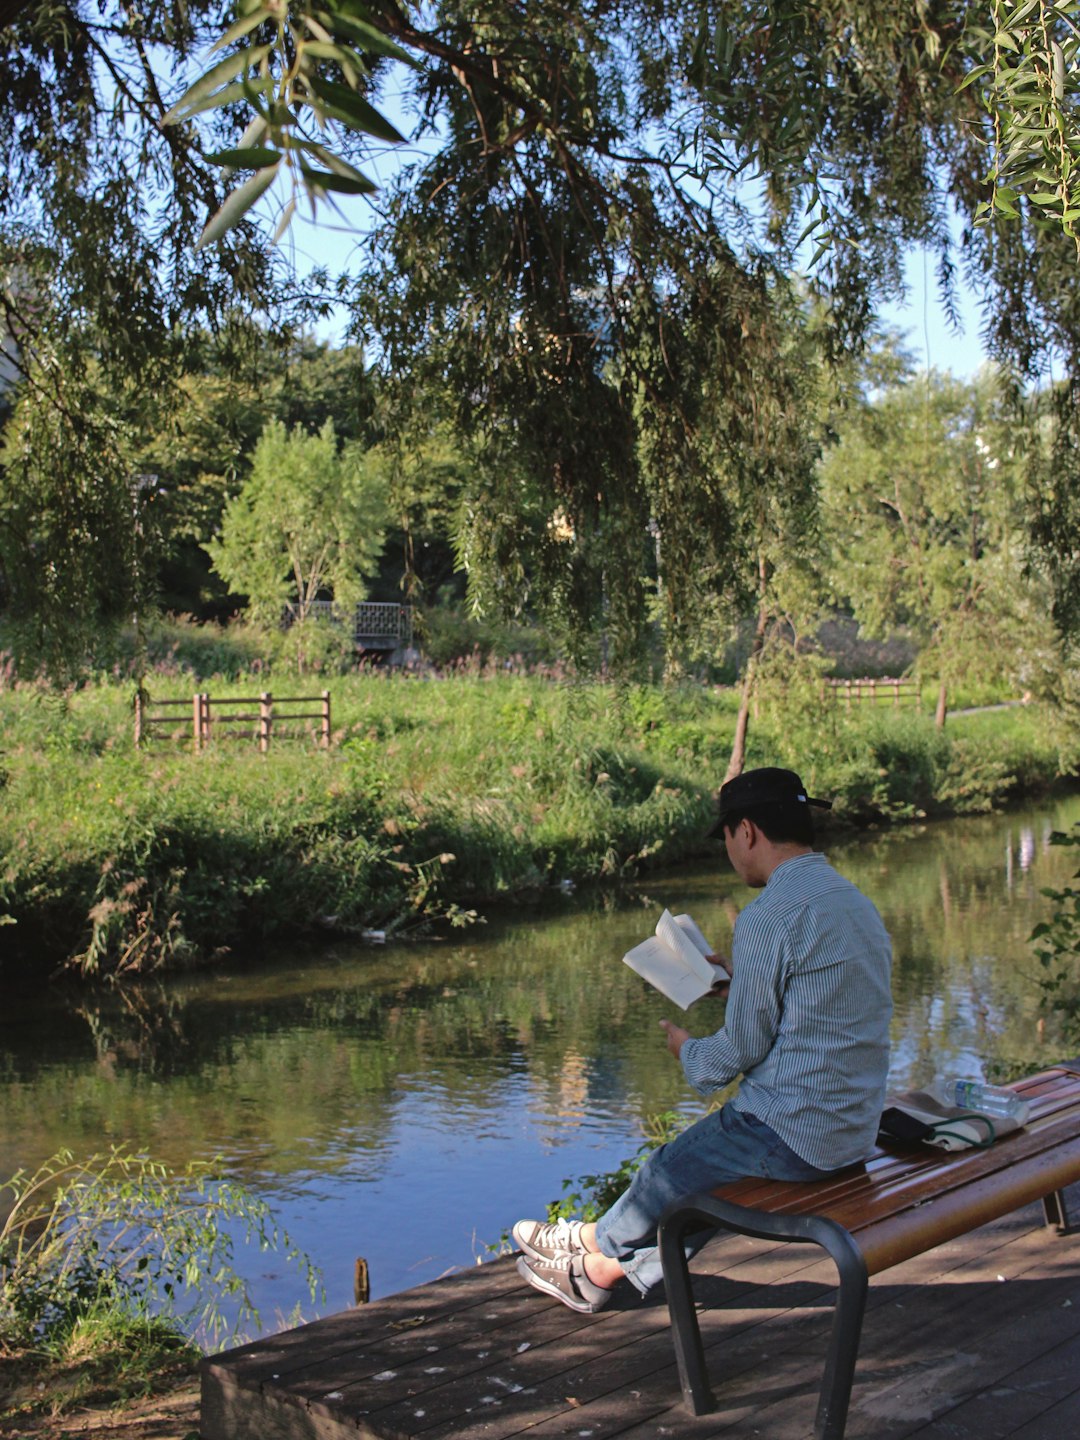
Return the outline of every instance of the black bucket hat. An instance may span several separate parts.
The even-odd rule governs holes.
[[[793,771],[777,767],[762,767],[746,771],[725,783],[720,789],[717,821],[709,832],[710,836],[721,834],[726,816],[736,812],[755,811],[764,807],[806,805],[826,810],[832,808],[832,801],[810,797],[798,775]]]

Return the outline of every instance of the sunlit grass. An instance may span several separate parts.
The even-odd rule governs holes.
[[[70,958],[87,972],[136,971],[200,961],[219,950],[294,931],[402,932],[561,880],[612,877],[700,852],[730,751],[737,698],[729,689],[563,682],[495,672],[432,678],[363,673],[312,682],[252,675],[204,680],[177,674],[151,675],[151,698],[190,698],[196,686],[220,697],[331,691],[333,744],[324,752],[311,734],[278,735],[264,757],[250,741],[218,740],[196,754],[189,739],[161,738],[134,750],[131,681],[99,679],[63,697],[26,684],[0,690],[0,914],[18,922],[4,937],[45,971]],[[792,692],[773,695],[752,721],[747,762],[797,768],[812,789],[834,798],[837,819],[860,823],[983,810],[1046,786],[1070,768],[1060,735],[1037,707],[956,718],[942,731],[914,711],[852,711]]]

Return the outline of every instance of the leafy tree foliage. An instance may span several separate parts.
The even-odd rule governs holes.
[[[256,446],[250,473],[238,495],[226,504],[219,538],[207,547],[215,568],[234,592],[247,595],[252,618],[265,624],[278,624],[287,603],[295,604],[295,621],[302,626],[311,616],[313,601],[332,598],[347,617],[363,594],[363,577],[371,572],[382,546],[386,491],[381,473],[355,446],[339,450],[331,420],[316,435],[288,429],[279,421],[270,421]]]
[[[69,679],[92,648],[98,625],[128,619],[143,606],[148,578],[147,556],[153,532],[152,498],[135,466],[137,427],[149,408],[136,395],[114,396],[110,414],[102,405],[99,373],[93,365],[82,378],[64,372],[58,364],[47,362],[33,365],[27,386],[6,428],[0,456],[0,589],[22,667],[31,673],[42,666],[57,678]]]
[[[337,351],[306,336],[286,346],[252,325],[242,356],[226,364],[212,338],[205,336],[202,356],[193,344],[192,361],[179,377],[169,410],[160,426],[146,435],[138,453],[138,469],[157,476],[156,518],[161,541],[156,577],[158,602],[168,609],[205,618],[228,614],[228,596],[217,577],[210,572],[204,546],[217,532],[226,502],[238,493],[248,473],[254,451],[268,416],[279,419],[286,427],[318,431],[330,420],[338,437],[346,442],[370,439],[374,393],[359,350],[348,347]]]
[[[257,305],[275,328],[303,316],[305,307],[290,293],[284,266],[253,224],[238,225],[214,252],[195,255],[195,245],[221,183],[190,134],[159,126],[170,93],[181,89],[183,67],[213,39],[221,14],[216,6],[157,0],[140,7],[53,2],[23,9],[0,37],[0,144],[6,159],[0,183],[0,328],[21,396],[5,444],[0,490],[0,587],[34,663],[46,663],[55,675],[77,670],[94,635],[141,605],[155,567],[150,504],[133,504],[146,436],[169,432],[184,397],[181,376],[205,349],[208,329],[225,364],[235,363],[249,333],[241,315]],[[205,135],[232,132],[233,115],[208,115]]]
[[[999,4],[992,36],[983,3],[838,0],[580,0],[542,7],[504,0],[327,0],[270,7],[246,0],[225,35],[217,6],[156,0],[140,7],[58,0],[18,11],[0,58],[0,132],[15,160],[0,194],[0,258],[8,275],[6,322],[26,353],[44,337],[76,377],[96,365],[95,424],[109,418],[109,398],[137,380],[166,404],[177,394],[192,320],[229,332],[229,316],[258,305],[280,325],[290,314],[281,269],[259,236],[251,205],[285,174],[296,182],[286,201],[364,190],[363,157],[372,137],[395,138],[377,111],[394,83],[426,149],[389,190],[352,303],[385,371],[387,431],[405,445],[443,425],[468,461],[456,517],[457,547],[476,603],[538,607],[584,659],[632,666],[657,609],[672,657],[687,653],[701,614],[761,591],[763,532],[784,533],[777,515],[805,513],[818,437],[805,401],[806,343],[833,357],[863,342],[877,302],[900,289],[903,248],[914,239],[935,247],[946,296],[961,262],[988,295],[988,341],[1021,377],[1039,374],[1052,343],[1077,367],[1069,187],[1071,54],[1065,42],[1072,0]],[[1051,206],[1021,131],[997,123],[1008,106],[1023,109],[1029,81],[1053,102],[1030,130],[1067,185]],[[787,278],[816,239],[807,295]],[[955,205],[967,226],[958,256],[947,223]],[[211,41],[220,41],[211,70],[191,83]],[[107,493],[124,496],[119,471]]]
[[[848,603],[869,634],[884,634],[900,623],[909,626],[920,643],[920,669],[946,686],[965,681],[996,682],[1010,688],[1032,684],[1032,675],[1021,670],[1051,638],[1039,609],[1038,590],[1026,578],[1024,471],[996,375],[986,370],[970,384],[934,373],[904,377],[863,402],[822,464],[823,530],[829,538],[829,570],[837,598]]]

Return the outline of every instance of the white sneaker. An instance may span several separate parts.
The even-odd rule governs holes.
[[[548,1223],[532,1220],[520,1220],[513,1226],[512,1235],[515,1242],[525,1255],[534,1260],[550,1261],[559,1256],[570,1255],[583,1255],[587,1252],[581,1238],[584,1221],[561,1219]]]
[[[564,1253],[551,1260],[533,1260],[524,1254],[517,1259],[517,1271],[529,1284],[574,1310],[583,1313],[594,1313],[605,1307],[611,1299],[611,1290],[593,1284],[585,1273],[583,1256]]]

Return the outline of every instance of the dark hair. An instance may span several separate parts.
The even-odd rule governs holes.
[[[780,802],[734,810],[725,815],[722,823],[726,833],[733,833],[744,818],[749,819],[770,842],[777,844],[791,843],[814,845],[814,826],[812,813],[808,804]]]

